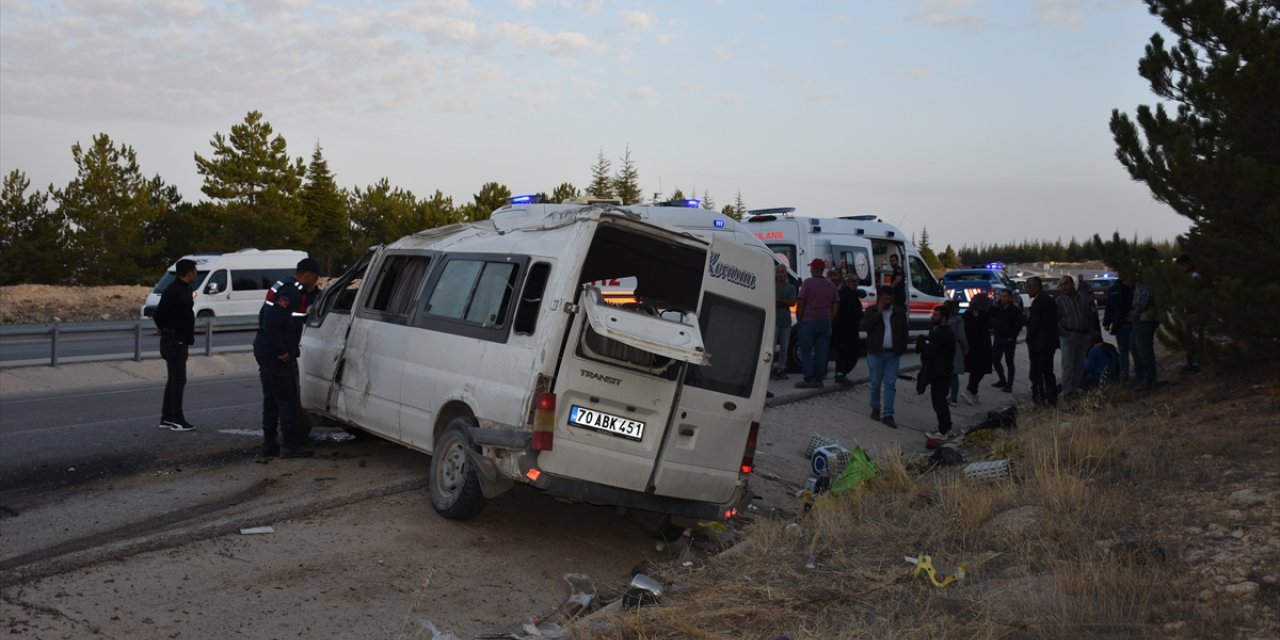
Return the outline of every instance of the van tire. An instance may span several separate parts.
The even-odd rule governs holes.
[[[469,434],[470,422],[464,418],[457,418],[450,422],[435,445],[430,464],[429,489],[432,505],[439,514],[452,520],[468,520],[478,515],[487,502],[483,494],[476,470],[465,449],[480,451],[472,442]]]

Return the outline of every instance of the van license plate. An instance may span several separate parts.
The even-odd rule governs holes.
[[[598,430],[635,440],[642,440],[645,423],[574,405],[570,405],[569,421],[571,425]]]

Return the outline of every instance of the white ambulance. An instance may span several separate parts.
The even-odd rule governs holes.
[[[667,514],[680,522],[731,517],[745,500],[767,388],[773,329],[773,261],[768,253],[719,235],[706,239],[646,221],[637,207],[528,204],[501,209],[488,220],[427,230],[374,249],[326,289],[312,308],[301,342],[302,402],[304,410],[431,454],[429,491],[434,508],[446,518],[476,517],[487,501],[521,482],[563,498]],[[609,303],[596,282],[629,279],[635,283],[628,301]]]
[[[876,286],[889,283],[892,278],[888,257],[896,255],[905,271],[910,321],[910,328],[918,330],[929,329],[932,310],[944,300],[942,287],[927,266],[917,249],[902,230],[871,215],[825,218],[796,216],[794,207],[751,210],[745,221],[746,227],[772,250],[806,273],[805,266],[817,257],[856,275],[860,287],[868,293],[863,306],[874,304]]]
[[[261,308],[267,290],[276,282],[294,274],[298,262],[309,256],[305,251],[280,249],[264,250],[250,248],[231,253],[197,253],[182,257],[196,262],[198,275],[192,285],[195,312],[198,317],[256,316]],[[152,316],[163,292],[176,278],[176,261],[168,270],[145,300],[141,313],[144,319]]]

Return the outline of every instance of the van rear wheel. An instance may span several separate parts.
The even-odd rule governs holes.
[[[468,520],[478,515],[487,502],[483,494],[474,464],[467,453],[467,448],[478,453],[480,449],[471,442],[469,434],[470,424],[466,419],[459,418],[450,422],[435,445],[430,464],[429,491],[433,506],[440,515],[453,520]]]

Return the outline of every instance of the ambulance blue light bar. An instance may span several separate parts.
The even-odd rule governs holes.
[[[713,226],[718,229],[723,229],[727,225],[723,219],[715,219],[713,222]]]
[[[511,205],[524,204],[534,204],[541,201],[541,196],[534,194],[530,194],[526,195],[522,195],[510,197],[507,202]]]
[[[659,206],[693,208],[701,208],[701,199],[674,199],[661,203],[662,204]]]

